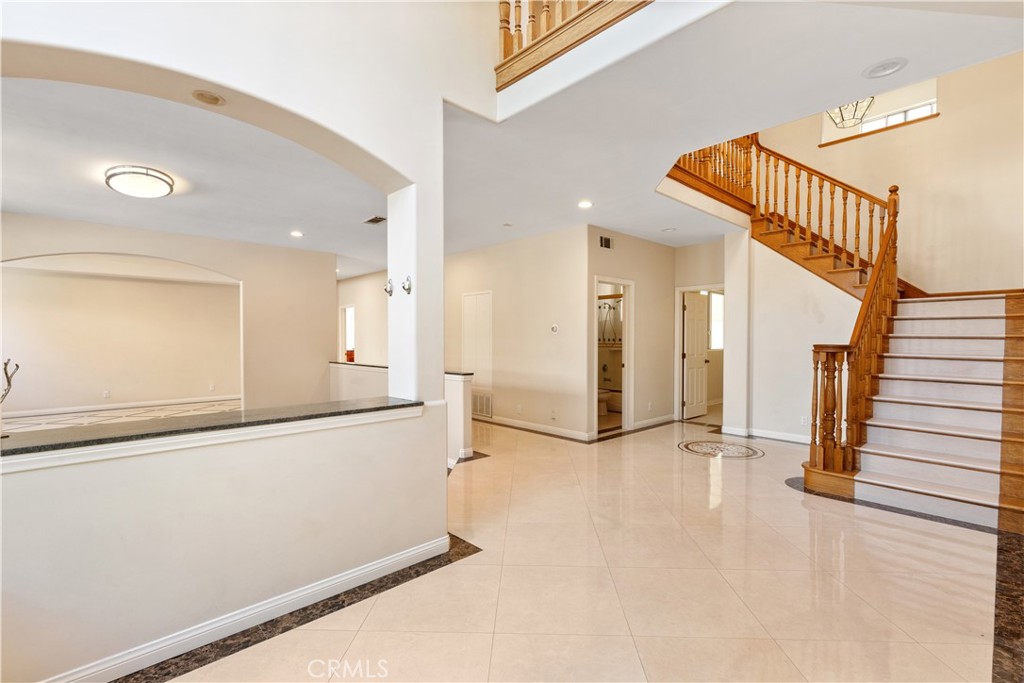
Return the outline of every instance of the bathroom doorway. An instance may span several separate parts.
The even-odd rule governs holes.
[[[632,371],[631,361],[632,301],[632,282],[601,278],[596,281],[596,335],[595,430],[597,435],[604,435],[626,429],[632,429],[632,406],[631,393]]]

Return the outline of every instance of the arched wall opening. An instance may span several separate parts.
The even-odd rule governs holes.
[[[20,365],[16,384],[4,405],[7,431],[12,431],[11,417],[31,429],[87,424],[57,415],[101,411],[111,419],[155,415],[154,406],[182,406],[177,412],[195,412],[202,404],[241,408],[243,380],[242,300],[241,283],[236,279],[196,265],[159,257],[116,253],[60,253],[13,259],[3,262],[2,307],[5,325],[1,355]]]

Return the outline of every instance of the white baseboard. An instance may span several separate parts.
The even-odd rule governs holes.
[[[536,423],[500,417],[494,417],[486,418],[474,415],[473,419],[478,421],[535,431],[556,436],[560,436],[582,441],[588,441],[588,433],[577,431]]]
[[[674,422],[675,420],[673,415],[664,415],[657,417],[634,422],[633,429],[639,429]]]
[[[4,411],[4,416],[10,418],[34,417],[41,415],[47,415],[135,408],[144,408],[171,405],[212,402],[217,401],[240,400],[241,394],[230,395],[191,397],[176,399],[115,403],[108,403],[92,405],[46,409],[42,409],[11,411]]]
[[[723,434],[742,437],[746,437],[750,436],[749,431],[745,428],[726,426],[724,425],[720,428]]]
[[[756,429],[750,430],[750,436],[769,439],[809,445],[810,441],[809,435],[805,435],[790,433],[772,431]]]
[[[384,558],[180,631],[170,635],[50,678],[45,682],[99,680],[113,680],[204,645],[337,594],[443,553],[449,549],[449,538],[447,534],[442,537]]]
[[[448,462],[448,468],[452,469],[460,462],[464,460],[473,456],[474,452],[472,448],[463,448],[459,450],[458,456],[455,460],[449,459]]]
[[[707,406],[718,405],[723,404],[723,399],[718,399],[716,400],[711,400],[707,401]]]

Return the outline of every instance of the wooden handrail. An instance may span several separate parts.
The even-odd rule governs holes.
[[[882,268],[874,267],[871,272],[862,304],[859,310],[850,341],[850,346],[856,346],[860,343],[867,318],[868,306],[864,303],[871,301],[877,296],[882,276]],[[879,246],[879,263],[894,245],[896,238],[896,223],[898,212],[898,186],[894,185],[889,188],[890,195],[887,204],[887,212],[889,216],[889,223]]]
[[[652,0],[499,0],[499,49],[500,61],[496,67],[496,88],[500,91],[652,2]]]
[[[821,177],[827,182],[836,186],[847,190],[879,204],[885,205],[887,201],[835,178],[827,174],[812,168],[785,155],[765,146],[760,143],[758,133],[753,133],[754,144],[764,152],[768,153],[782,161],[790,163],[793,166],[800,167],[805,173],[809,171],[817,177]]]

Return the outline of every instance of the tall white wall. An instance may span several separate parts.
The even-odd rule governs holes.
[[[357,363],[386,366],[388,362],[387,351],[388,342],[387,325],[388,298],[384,290],[387,279],[387,271],[382,271],[339,281],[337,286],[339,307],[351,306],[355,307],[355,359]]]
[[[3,358],[12,358],[21,365],[16,388],[4,403],[4,411],[48,411],[65,408],[153,401],[168,401],[240,394],[240,298],[238,285],[212,284],[108,277],[5,267],[3,271]]]
[[[587,345],[592,297],[588,296],[587,228],[582,226],[447,257],[445,269],[445,353],[448,369],[461,369],[461,334],[462,294],[491,290],[493,330],[493,412],[496,419],[541,426],[582,439],[588,431],[588,360]],[[551,332],[552,324],[558,326],[558,333]]]
[[[671,247],[589,225],[587,240],[589,257],[588,300],[595,303],[597,294],[594,282],[602,276],[632,281],[634,333],[632,341],[633,357],[623,359],[628,364],[633,362],[633,408],[634,426],[671,418],[673,414],[673,343],[675,250]],[[591,370],[588,375],[588,394],[591,398],[590,405],[596,407],[597,374]],[[589,365],[593,368],[596,363],[596,336],[589,334],[587,347]],[[588,329],[595,330],[596,307],[592,305],[587,308],[589,315]],[[603,249],[598,246],[600,236],[612,237],[613,249]],[[588,430],[596,434],[595,409],[588,412]]]
[[[821,117],[816,115],[759,133],[764,145],[883,198],[891,184],[900,185],[899,249],[900,277],[930,292],[1015,288],[1024,287],[1024,211],[1021,200],[1024,170],[1024,53],[1018,53],[937,77],[938,118],[819,149]]]
[[[95,252],[136,254],[178,260],[221,273],[241,282],[244,392],[245,405],[249,408],[328,401],[329,393],[328,363],[335,358],[337,346],[337,300],[334,255],[198,237],[13,214],[3,214],[2,252],[5,260],[54,253]],[[160,366],[168,370],[177,362],[175,358],[163,358]]]
[[[679,287],[719,284],[723,283],[725,279],[724,270],[724,252],[725,238],[710,242],[675,248],[675,285]]]
[[[801,423],[802,416],[809,421],[812,380],[811,348],[814,344],[831,343],[848,344],[860,306],[860,301],[783,256],[755,241],[751,241],[750,350],[749,394],[750,398],[750,434],[807,443],[810,427]],[[731,348],[727,337],[725,351],[728,364]],[[727,293],[726,306],[728,312],[731,295]]]

